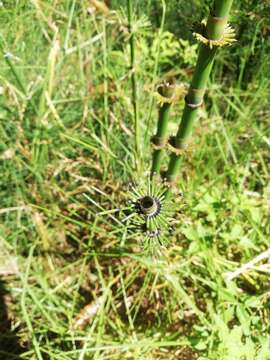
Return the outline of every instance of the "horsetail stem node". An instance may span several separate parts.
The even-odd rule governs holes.
[[[140,244],[144,251],[154,254],[160,254],[167,247],[170,241],[173,225],[177,222],[176,217],[177,213],[176,211],[178,203],[171,195],[165,199],[165,194],[167,190],[167,185],[162,182],[155,177],[153,179],[148,173],[140,182],[136,184],[130,184],[128,192],[130,200],[129,201],[129,214],[123,221],[131,220],[128,228],[138,236]]]

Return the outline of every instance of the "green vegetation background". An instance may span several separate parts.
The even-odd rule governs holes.
[[[177,216],[179,223],[173,235],[167,256],[156,260],[141,253],[132,234],[122,223],[117,209],[126,205],[127,197],[127,182],[143,177],[134,170],[134,129],[131,96],[126,1],[108,1],[106,8],[96,1],[11,0],[0,2],[0,171],[0,359],[175,359],[270,360],[269,331],[269,261],[270,209],[269,162],[270,35],[269,4],[253,0],[234,1],[230,21],[235,27],[238,41],[235,45],[219,50],[204,104],[193,137],[192,151],[183,157],[179,187],[183,193],[183,205]],[[150,136],[154,133],[157,115],[155,85],[168,74],[175,74],[179,83],[188,84],[196,61],[197,45],[192,38],[191,24],[207,16],[211,1],[166,1],[144,1],[133,2],[136,15],[133,26],[136,36],[136,73],[143,168],[148,171],[151,159]],[[183,99],[173,107],[170,131],[175,133],[183,108]],[[240,267],[261,254],[261,259],[247,269]]]

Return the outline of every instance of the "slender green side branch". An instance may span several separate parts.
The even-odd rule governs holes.
[[[130,48],[130,68],[131,74],[132,96],[132,101],[134,117],[135,133],[135,150],[137,161],[140,153],[139,148],[139,126],[138,122],[137,105],[137,86],[135,68],[135,35],[133,31],[132,25],[133,21],[132,4],[132,0],[127,0],[128,22],[130,36],[129,40]]]
[[[166,81],[164,81],[158,89],[158,91],[162,98],[162,101],[159,108],[159,113],[158,120],[157,131],[156,135],[152,139],[152,143],[154,150],[153,155],[153,159],[151,173],[151,177],[155,174],[159,174],[163,156],[164,148],[167,144],[169,115],[172,104],[173,97],[175,88],[175,79],[171,78]]]
[[[152,76],[153,81],[152,79],[151,91],[153,94],[157,76],[159,72],[159,68],[160,48],[160,43],[161,43],[160,39],[164,31],[166,12],[166,2],[165,0],[161,0],[162,4],[162,11],[161,22],[158,35],[158,42],[156,54],[155,58],[154,69]],[[149,107],[149,109],[146,120],[146,130],[144,136],[144,143],[147,140],[149,132],[152,113],[154,102],[154,96],[151,96],[150,99],[148,109]]]
[[[212,10],[208,18],[207,23],[202,34],[197,34],[197,37],[202,43],[200,47],[197,62],[189,90],[185,98],[185,105],[181,121],[176,135],[173,139],[173,148],[174,150],[171,156],[166,178],[170,185],[174,183],[178,174],[181,162],[181,149],[183,150],[187,145],[187,140],[191,134],[193,125],[198,115],[199,109],[202,104],[208,79],[213,65],[214,59],[218,46],[222,46],[234,41],[231,29],[227,25],[228,16],[233,0],[215,0],[213,6]]]

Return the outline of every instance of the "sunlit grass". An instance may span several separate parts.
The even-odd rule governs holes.
[[[237,78],[233,76],[235,65],[228,62],[229,53],[225,52],[219,58],[208,89],[206,105],[201,111],[201,120],[196,126],[191,150],[182,160],[179,189],[183,195],[177,216],[178,224],[171,236],[166,254],[154,259],[144,252],[122,220],[126,216],[119,211],[125,208],[129,199],[127,188],[129,182],[141,179],[142,175],[135,170],[133,105],[131,99],[127,18],[114,1],[114,12],[90,9],[89,2],[61,2],[22,1],[2,7],[0,37],[4,53],[9,53],[16,76],[1,53],[0,86],[0,198],[0,240],[5,256],[17,262],[19,271],[0,278],[1,306],[12,322],[5,321],[0,334],[0,357],[30,359],[168,359],[172,358],[205,359],[269,359],[269,353],[269,274],[268,259],[242,271],[230,281],[232,274],[268,248],[270,231],[269,214],[269,77],[263,74],[269,61],[267,54],[262,58],[250,83],[242,84],[244,72]],[[138,118],[140,124],[141,168],[145,171],[151,168],[150,136],[155,132],[157,110],[151,89],[170,70],[188,69],[177,78],[178,82],[189,82],[191,65],[174,61],[175,53],[161,56],[155,73],[156,59],[149,44],[162,35],[144,27],[138,32],[136,55]],[[175,132],[183,107],[183,99],[171,111],[170,132]],[[244,53],[241,67],[248,66],[249,44],[239,41]],[[152,24],[151,2],[147,1],[145,8]],[[82,327],[79,322],[80,316],[86,317]],[[170,21],[168,12],[165,17],[165,25]]]

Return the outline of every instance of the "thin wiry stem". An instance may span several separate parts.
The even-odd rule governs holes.
[[[137,84],[135,68],[135,35],[133,31],[132,24],[133,21],[132,2],[131,0],[127,0],[128,22],[129,31],[130,35],[129,41],[130,47],[130,69],[131,73],[132,95],[132,100],[134,117],[135,133],[135,147],[136,159],[138,162],[140,152],[139,149],[139,126],[138,122],[137,103]]]

